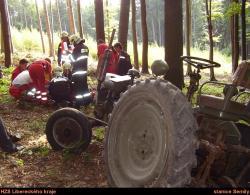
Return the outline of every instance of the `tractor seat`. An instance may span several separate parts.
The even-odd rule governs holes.
[[[223,110],[224,104],[224,100],[222,97],[218,97],[210,95],[206,95],[202,94],[204,95],[200,95],[199,100],[199,104],[201,108],[208,108],[219,111],[219,112]],[[248,116],[250,116],[250,114],[247,110],[245,105],[234,101],[230,101],[225,111],[224,112],[232,114]]]
[[[105,88],[109,90],[111,90],[117,93],[119,93],[127,89],[127,86],[131,84],[131,77],[128,75],[126,75],[122,76],[110,73],[107,73],[106,76],[104,83]]]
[[[116,74],[111,73],[107,73],[106,76],[105,81],[111,81],[116,83],[129,81],[131,80],[131,77],[128,75],[121,76]]]

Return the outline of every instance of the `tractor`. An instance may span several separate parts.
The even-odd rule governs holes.
[[[199,88],[200,71],[207,68],[220,67],[218,63],[200,58],[187,56],[183,56],[182,60],[192,65],[194,69],[190,76],[190,85],[186,96],[176,87],[169,82],[158,77],[166,73],[159,71],[156,78],[138,81],[123,94],[115,105],[109,120],[105,134],[104,149],[104,156],[109,184],[115,187],[223,187],[249,187],[250,175],[250,141],[250,129],[248,125],[250,121],[250,107],[248,102],[244,103],[240,102],[241,97],[249,93],[246,89],[250,87],[250,63],[246,61],[242,62],[233,76],[233,82],[229,84],[220,82],[205,82]],[[204,87],[210,84],[219,85],[224,88],[222,97],[204,94]],[[195,92],[197,92],[197,104],[192,108],[190,101]]]
[[[46,133],[48,141],[54,150],[68,149],[77,152],[84,152],[90,143],[92,134],[92,128],[96,122],[106,126],[104,141],[104,157],[108,182],[112,187],[249,187],[250,177],[250,144],[248,140],[250,136],[250,103],[239,101],[247,94],[250,87],[250,63],[245,60],[241,63],[233,76],[233,83],[211,82],[205,82],[200,87],[201,70],[221,66],[213,61],[191,56],[184,56],[180,58],[195,68],[190,75],[190,82],[186,95],[178,88],[163,78],[169,68],[166,62],[162,60],[155,60],[151,67],[153,76],[145,80],[133,80],[140,75],[137,71],[131,70],[130,75],[122,76],[106,74],[105,70],[109,54],[107,49],[106,57],[98,77],[97,95],[95,101],[95,117],[91,117],[73,108],[65,108],[55,111],[50,117],[46,126]],[[223,92],[220,97],[204,94],[204,87],[210,84],[223,87]],[[192,106],[192,100],[196,93],[196,104]]]

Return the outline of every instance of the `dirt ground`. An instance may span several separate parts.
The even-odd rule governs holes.
[[[59,188],[78,187],[108,187],[104,167],[102,138],[99,136],[95,137],[95,130],[92,131],[94,135],[91,143],[86,151],[78,155],[65,152],[66,151],[53,151],[48,143],[44,132],[46,123],[49,116],[56,108],[54,107],[47,107],[40,105],[33,105],[30,103],[23,104],[21,105],[14,101],[11,102],[0,104],[0,114],[8,131],[21,134],[22,138],[18,143],[25,147],[24,149],[18,152],[11,154],[0,152],[0,187],[55,187]]]

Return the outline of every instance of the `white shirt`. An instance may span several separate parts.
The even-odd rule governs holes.
[[[27,84],[31,83],[33,82],[29,74],[28,70],[26,70],[22,71],[12,82],[12,86],[13,85],[17,87]]]

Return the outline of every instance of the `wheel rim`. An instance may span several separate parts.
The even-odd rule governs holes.
[[[111,141],[109,143],[108,150],[111,154],[118,155],[111,158],[109,158],[110,168],[110,172],[116,186],[139,186],[152,185],[155,180],[161,176],[162,170],[165,166],[168,155],[168,143],[166,143],[167,137],[169,136],[167,131],[168,127],[165,120],[166,116],[160,107],[157,103],[144,101],[138,104],[125,106],[128,108],[132,106],[134,109],[126,109],[121,112],[127,114],[112,128],[116,130],[109,137]],[[143,118],[140,116],[143,112]],[[127,121],[129,117],[130,122]]]
[[[66,149],[75,148],[79,143],[80,145],[83,137],[83,133],[82,129],[80,125],[77,121],[72,118],[68,117],[62,117],[55,122],[53,128],[53,137],[57,144]]]

